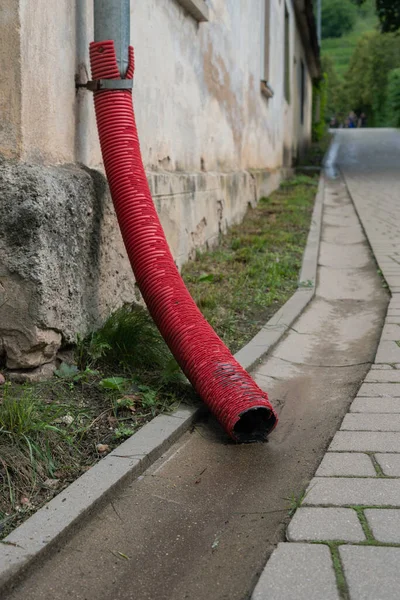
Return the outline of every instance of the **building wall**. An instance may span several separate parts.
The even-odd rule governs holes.
[[[210,21],[199,25],[176,0],[136,0],[132,2],[131,19],[132,42],[135,48],[136,64],[134,99],[144,162],[149,170],[160,169],[170,171],[224,171],[254,168],[279,168],[282,162],[282,139],[290,146],[293,130],[294,92],[289,107],[283,98],[283,44],[284,0],[271,0],[271,47],[270,70],[274,97],[268,101],[260,92],[260,67],[261,41],[260,20],[262,0],[210,0]],[[21,114],[22,146],[19,150],[21,158],[28,162],[53,164],[81,162],[92,167],[102,165],[90,93],[86,91],[75,92],[74,79],[77,72],[84,81],[88,75],[88,46],[93,36],[92,2],[65,0],[50,3],[46,0],[20,0],[19,15],[16,0],[4,0],[9,7],[1,9],[1,21],[9,39],[21,25],[21,86],[17,83],[19,62],[14,63],[16,41],[1,43],[0,61],[4,53],[3,70],[6,74],[13,70],[13,85],[1,84],[4,89],[14,90],[15,98],[7,97],[7,105],[14,108],[2,117],[3,127],[19,128],[17,113]],[[286,2],[290,16],[292,59],[302,52],[291,3]],[[292,91],[296,85],[296,66],[291,59]],[[0,138],[0,150],[4,152],[6,142]],[[19,142],[15,139],[14,146],[17,153]]]
[[[296,29],[294,40],[294,51],[293,96],[293,158],[297,158],[301,156],[311,141],[312,121],[312,102],[313,86],[305,54],[298,29]],[[301,62],[303,63],[305,71],[305,80],[303,122],[301,124]]]
[[[18,156],[21,146],[21,74],[20,51],[20,25],[18,3],[14,0],[2,0],[0,7],[0,130],[0,152],[7,157],[13,157]]]
[[[76,333],[89,331],[121,303],[136,299],[135,288],[104,179],[91,93],[85,90],[75,91],[75,78],[84,83],[89,77],[88,46],[93,37],[93,16],[91,0],[2,0],[0,7],[0,271],[0,354],[5,351],[10,368],[35,368],[52,360],[61,342],[72,341]],[[178,268],[194,254],[195,249],[213,245],[231,224],[241,221],[249,205],[279,186],[283,166],[287,168],[311,135],[311,78],[306,70],[307,88],[304,124],[299,121],[298,84],[299,59],[304,55],[291,1],[286,0],[290,21],[290,103],[284,99],[284,34],[285,0],[270,0],[270,43],[269,82],[275,93],[269,100],[260,91],[262,43],[261,18],[263,0],[207,0],[210,21],[200,24],[175,0],[133,0],[131,11],[131,34],[136,56],[136,69],[133,95],[144,163],[153,197]]]

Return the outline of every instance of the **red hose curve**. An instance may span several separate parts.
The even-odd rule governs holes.
[[[151,196],[142,161],[130,90],[107,90],[95,92],[94,97],[95,109],[100,141],[105,168],[120,228],[137,283],[151,315],[181,368],[200,396],[233,439],[240,442],[263,441],[276,425],[277,417],[266,393],[262,391],[234,358],[203,316],[190,295],[181,278],[170,251]],[[93,79],[120,79],[113,41],[93,42],[90,47],[90,59]],[[130,47],[130,62],[126,78],[132,79],[134,71],[133,47]]]

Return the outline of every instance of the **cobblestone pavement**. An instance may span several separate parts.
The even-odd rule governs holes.
[[[336,433],[287,530],[287,542],[279,544],[267,564],[252,596],[252,600],[397,600],[400,596],[400,133],[393,130],[351,130],[337,133],[332,150],[354,204],[380,269],[392,295],[375,361],[342,423],[340,430]]]

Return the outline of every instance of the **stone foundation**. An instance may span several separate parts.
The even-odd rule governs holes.
[[[43,167],[0,159],[0,354],[9,369],[34,369],[53,361],[61,345],[73,342],[78,332],[84,334],[98,326],[110,313],[124,303],[140,299],[125,251],[104,177],[100,173],[73,166]],[[258,198],[270,194],[279,184],[282,173],[264,171],[227,173],[209,173],[148,172],[148,179],[156,206],[178,268],[194,254],[196,249],[216,245],[220,233],[224,233],[230,225],[241,221],[249,205],[254,206]]]

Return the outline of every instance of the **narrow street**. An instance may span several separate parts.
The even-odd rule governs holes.
[[[254,373],[255,379],[269,394],[280,415],[279,426],[266,445],[238,446],[229,443],[211,418],[198,424],[143,476],[122,491],[31,574],[8,596],[8,600],[95,600],[185,600],[244,600],[249,598],[268,557],[278,542],[283,541],[290,508],[294,508],[301,493],[313,476],[325,452],[374,360],[389,299],[356,212],[356,208],[377,255],[384,254],[389,246],[397,254],[400,223],[400,211],[396,198],[399,188],[400,134],[392,130],[372,131],[357,130],[338,132],[335,151],[342,175],[326,182],[317,295],[286,337]],[[391,291],[400,291],[400,279]]]

